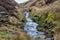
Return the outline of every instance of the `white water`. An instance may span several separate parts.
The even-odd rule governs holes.
[[[41,34],[44,34],[44,32],[38,32],[36,28],[38,25],[37,23],[33,22],[34,21],[30,18],[28,18],[29,14],[29,12],[24,12],[25,16],[27,21],[26,24],[24,28],[30,36],[35,37]]]
[[[29,35],[34,38],[40,35],[44,35],[46,33],[38,31],[37,31],[36,27],[39,25],[35,22],[34,23],[32,19],[27,16],[29,16],[29,12],[25,12],[23,13],[25,16],[27,21],[25,26],[24,29],[25,30],[26,30]],[[51,40],[51,38],[46,38],[48,39],[38,39],[41,40]]]

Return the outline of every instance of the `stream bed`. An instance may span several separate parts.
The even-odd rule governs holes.
[[[34,23],[32,19],[28,17],[30,13],[30,12],[25,11],[25,12],[22,13],[25,15],[27,21],[25,27],[24,25],[24,30],[28,32],[27,33],[32,37],[35,38],[41,35],[44,35],[45,33],[46,32],[37,31],[37,29],[36,29],[39,24],[38,25],[35,21]],[[51,40],[51,38],[44,38],[46,39],[43,38],[41,39],[35,39],[38,40]]]

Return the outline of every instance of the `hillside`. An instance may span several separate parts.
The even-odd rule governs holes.
[[[47,36],[48,38],[49,36],[48,35],[52,36],[51,35],[51,34],[55,34],[53,36],[55,40],[60,40],[59,38],[60,38],[59,34],[60,36],[60,25],[59,27],[60,23],[60,20],[59,22],[60,18],[60,0],[30,0],[29,2],[21,4],[24,5],[21,7],[25,8],[23,11],[25,10],[30,12],[30,16],[29,17],[33,19],[35,23],[36,22],[39,24],[37,28],[38,31],[44,31],[48,33]]]
[[[32,24],[35,23],[39,24],[38,25],[36,29],[38,30],[36,31],[45,32],[45,34],[43,35],[38,35],[35,39],[35,40],[39,40],[39,37],[41,39],[42,38],[46,39],[47,38],[51,38],[53,40],[60,40],[60,0],[30,0],[24,3],[19,4],[17,3],[13,0],[0,0],[0,40],[34,40],[33,36],[32,38],[30,34],[29,36],[26,30],[24,30],[25,25],[26,27],[27,20],[29,17],[30,19],[28,21],[29,24],[29,22],[33,25],[31,26],[32,25],[27,24],[27,28],[30,26],[33,28],[29,28],[33,30],[34,30],[33,27],[34,26],[36,26]],[[24,16],[23,12],[25,12],[30,13],[27,19],[25,16],[27,15],[25,14]],[[31,21],[32,20],[34,21]]]
[[[30,36],[28,36],[28,34],[23,30],[22,29],[25,24],[26,20],[23,14],[20,12],[20,8],[18,4],[13,0],[0,0],[0,40],[31,40]]]

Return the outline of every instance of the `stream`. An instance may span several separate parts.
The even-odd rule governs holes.
[[[25,11],[25,12],[22,13],[25,15],[27,21],[25,27],[24,25],[24,30],[27,31],[27,32],[31,37],[36,38],[38,36],[46,34],[44,33],[46,32],[37,31],[36,27],[39,25],[39,23],[38,25],[35,21],[34,23],[32,19],[28,17],[30,13],[30,12]],[[44,38],[40,39],[36,39],[39,40],[51,40],[51,38],[42,39]]]

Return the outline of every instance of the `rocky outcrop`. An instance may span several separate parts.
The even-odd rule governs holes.
[[[10,0],[5,0],[7,1],[3,0],[0,0],[0,23],[1,21],[3,25],[5,23],[6,24],[17,25],[21,24],[18,22],[22,22],[22,19],[24,22],[23,18],[24,20],[24,15],[20,13],[22,12],[18,11],[19,9],[20,11],[18,4],[13,0],[14,1]],[[20,21],[20,14],[22,17]]]
[[[0,0],[0,40],[33,40],[29,37],[31,36],[28,36],[26,32],[23,30],[22,29],[25,24],[26,21],[24,16],[20,10],[21,10],[18,4],[13,0]]]

